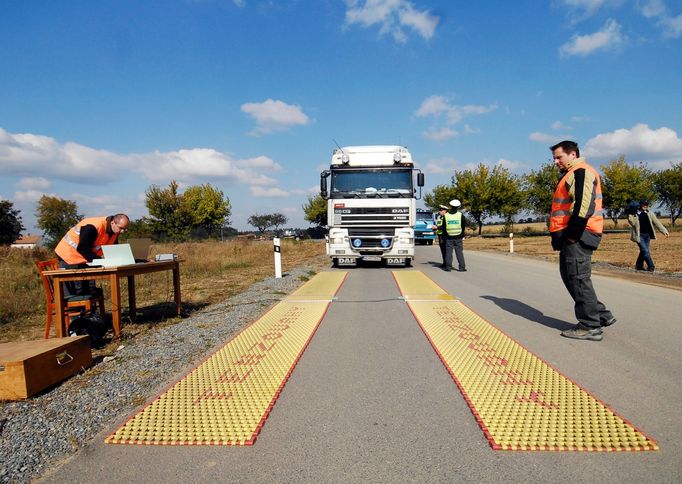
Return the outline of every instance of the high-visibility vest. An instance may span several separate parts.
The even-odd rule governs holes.
[[[550,232],[557,232],[566,229],[572,213],[571,209],[573,204],[573,200],[570,194],[565,180],[570,174],[578,169],[584,169],[592,173],[594,177],[596,185],[593,191],[593,198],[591,202],[595,205],[592,213],[587,222],[586,229],[593,233],[601,235],[603,231],[604,220],[603,216],[602,199],[603,200],[601,182],[598,172],[592,167],[583,161],[572,166],[561,179],[557,185],[554,194],[551,208],[550,225]]]
[[[436,219],[436,225],[437,229],[436,231],[437,235],[441,236],[443,232],[442,225],[442,220],[443,216],[439,214]]]
[[[98,234],[92,249],[100,258],[104,255],[100,246],[113,244],[117,240],[118,234],[109,235],[107,231],[107,217],[93,217],[81,220],[76,226],[72,227],[60,241],[55,250],[56,254],[63,260],[69,264],[80,264],[88,262],[77,250],[80,238],[80,232],[82,227],[86,225],[91,225],[95,227]]]
[[[459,236],[462,232],[462,223],[461,225],[462,215],[460,211],[454,214],[448,213],[445,214],[446,231],[448,236]]]

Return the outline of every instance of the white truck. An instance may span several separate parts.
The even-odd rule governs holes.
[[[410,266],[414,255],[414,232],[416,201],[415,173],[420,199],[425,175],[414,166],[411,154],[404,146],[349,146],[334,150],[329,170],[321,172],[320,188],[321,196],[327,200],[327,221],[329,232],[326,238],[326,250],[335,266],[356,266],[361,261],[382,261],[387,265]]]

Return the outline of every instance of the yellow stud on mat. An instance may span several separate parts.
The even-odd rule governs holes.
[[[105,439],[105,443],[156,445],[252,445],[284,385],[323,317],[333,297],[341,286],[347,273],[337,271],[318,274],[295,292],[237,335],[222,348],[143,409]],[[305,295],[305,302],[296,299]]]
[[[419,271],[395,271],[393,275],[410,309],[437,353],[457,384],[494,450],[641,451],[658,449],[657,443],[634,427],[580,387],[565,377],[458,301],[443,301],[444,292]],[[426,286],[433,295],[430,301],[424,296]],[[442,292],[434,291],[434,286]]]

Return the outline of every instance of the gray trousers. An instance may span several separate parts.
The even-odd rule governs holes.
[[[463,251],[463,238],[450,238],[446,240],[445,249],[445,262],[446,268],[452,268],[453,248],[455,253],[458,264],[458,268],[461,270],[466,268]]]
[[[578,322],[585,326],[599,328],[602,322],[607,321],[613,317],[612,313],[598,299],[591,280],[591,262],[593,250],[584,246],[579,242],[570,244],[565,242],[560,251],[560,272],[563,283],[574,301],[574,311]]]

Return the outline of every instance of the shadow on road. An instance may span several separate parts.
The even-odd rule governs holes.
[[[527,319],[558,330],[563,330],[571,328],[576,325],[544,315],[542,312],[526,304],[514,299],[509,299],[492,296],[480,296],[484,299],[490,300],[504,310],[513,314],[523,317]]]

